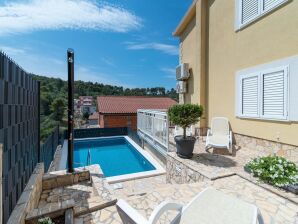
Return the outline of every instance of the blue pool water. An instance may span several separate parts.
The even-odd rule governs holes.
[[[91,159],[91,164],[99,164],[104,173],[106,177],[118,176],[119,175],[129,174],[147,171],[154,170],[156,169],[144,156],[123,137],[117,137],[113,138],[109,138],[82,140],[74,140],[74,166],[79,167],[86,166],[87,164],[88,149],[90,149]]]

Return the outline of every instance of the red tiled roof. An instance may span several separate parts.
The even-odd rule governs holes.
[[[98,112],[93,113],[92,115],[90,115],[88,119],[91,120],[98,120],[99,116]]]
[[[170,98],[166,97],[153,97],[133,96],[101,96],[97,97],[97,104],[99,113],[136,113],[138,109],[167,109],[171,106],[177,104],[175,103],[177,102]]]

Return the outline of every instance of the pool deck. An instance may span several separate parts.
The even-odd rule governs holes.
[[[169,152],[167,162],[167,182],[180,184],[185,183],[190,183],[208,180],[214,180],[235,175],[266,189],[267,190],[293,202],[298,204],[298,195],[291,193],[279,188],[274,187],[270,185],[261,183],[255,178],[244,170],[244,166],[253,159],[258,157],[268,155],[264,152],[246,148],[241,148],[237,146],[233,146],[233,155],[229,154],[227,149],[217,149],[215,150],[211,149],[206,152],[204,139],[201,138],[196,141],[193,158],[189,159],[183,159],[177,156],[176,152]],[[175,143],[171,142],[170,146],[173,149]]]
[[[298,205],[274,194],[236,175],[219,179],[213,181],[185,184],[167,184],[166,181],[165,176],[159,178],[155,177],[142,179],[135,181],[129,181],[123,184],[123,189],[115,190],[115,197],[125,199],[128,203],[145,217],[148,218],[156,206],[160,203],[165,200],[178,202],[186,205],[193,197],[205,188],[212,186],[218,190],[250,203],[256,204],[260,209],[265,222],[266,223],[294,224],[298,222]],[[81,216],[79,219],[75,219],[75,223],[79,224],[83,223],[86,224],[95,223],[99,224],[112,223],[122,223],[115,206],[110,206],[110,207]],[[166,213],[162,218],[161,223],[169,223],[169,220],[173,217],[173,213]]]
[[[194,196],[207,187],[213,187],[218,190],[258,206],[264,219],[265,223],[286,224],[298,223],[298,196],[270,186],[265,184],[260,184],[250,175],[243,170],[243,165],[249,160],[262,154],[253,150],[242,148],[235,148],[234,155],[227,155],[223,150],[205,153],[203,140],[196,142],[194,158],[188,160],[182,159],[176,156],[175,152],[169,152],[167,159],[175,161],[181,169],[177,171],[176,167],[172,165],[176,174],[173,176],[171,172],[153,177],[141,178],[114,183],[108,183],[107,179],[99,175],[97,181],[101,183],[101,187],[97,187],[98,191],[94,193],[94,186],[93,181],[83,183],[50,191],[44,191],[40,200],[40,206],[57,199],[60,201],[75,198],[77,206],[84,210],[80,213],[75,213],[74,223],[79,224],[107,224],[122,223],[115,206],[116,199],[125,199],[128,203],[145,217],[148,218],[155,207],[161,202],[166,200],[175,201],[186,205]],[[174,214],[172,213],[166,213],[162,218],[160,223],[169,223]],[[195,172],[199,172],[199,175],[204,175],[205,178],[196,178]],[[172,168],[167,165],[167,171]],[[108,200],[103,199],[108,195]],[[185,171],[191,168],[191,172]]]

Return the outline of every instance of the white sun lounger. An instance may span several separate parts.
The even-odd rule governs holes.
[[[231,154],[232,152],[232,132],[230,131],[229,122],[227,118],[223,117],[214,117],[211,122],[211,129],[208,129],[205,148],[206,150],[211,147],[218,148],[227,148]]]
[[[185,206],[172,202],[164,202],[157,206],[152,213],[148,221],[121,198],[116,205],[118,212],[124,224],[153,224],[157,223],[159,219],[166,211],[173,210],[178,211],[178,215],[169,223],[174,224],[238,224],[263,224],[263,220],[258,208],[254,205],[243,201],[234,197],[225,194],[213,188],[207,188],[196,196]]]

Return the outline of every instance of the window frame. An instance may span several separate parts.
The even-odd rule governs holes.
[[[240,80],[240,89],[239,87],[240,93],[240,106],[239,104],[240,113],[241,117],[251,118],[255,118],[260,116],[260,77],[259,73],[255,73],[257,72],[253,73],[250,73],[241,75]],[[243,113],[243,80],[246,79],[251,78],[253,77],[257,77],[258,81],[258,92],[257,103],[258,107],[257,114],[256,116],[252,115],[246,114]]]
[[[278,0],[280,1],[270,8],[266,10],[264,10],[264,0],[258,0],[258,15],[252,18],[244,23],[242,23],[242,6],[243,0],[236,0],[236,17],[235,15],[236,21],[236,31],[240,30],[248,26],[252,23],[274,10],[285,4],[291,0]]]
[[[237,101],[237,117],[241,118],[254,119],[263,120],[286,121],[291,121],[289,120],[289,116],[290,104],[289,106],[290,93],[289,82],[290,84],[289,74],[290,68],[289,70],[289,65],[284,65],[286,66],[280,66],[258,71],[256,72],[243,74],[239,75],[237,83],[238,87],[237,89],[238,89],[236,97]],[[264,89],[263,76],[269,73],[279,72],[277,71],[283,71],[284,73],[284,116],[275,116],[263,115],[263,91]],[[250,77],[255,77],[253,76],[258,76],[258,112],[256,116],[245,114],[243,114],[243,80]]]
[[[279,66],[281,67],[270,68],[272,69],[263,70],[260,74],[260,81],[261,85],[260,100],[261,98],[260,106],[260,110],[261,110],[259,114],[260,118],[265,119],[287,120],[288,120],[289,108],[288,109],[289,89],[289,83],[288,79],[289,75],[288,76],[289,70],[289,66]],[[277,72],[279,71],[283,71],[284,79],[284,116],[277,116],[269,115],[271,116],[265,115],[263,115],[263,109],[264,91],[264,87],[263,78],[265,74]]]

